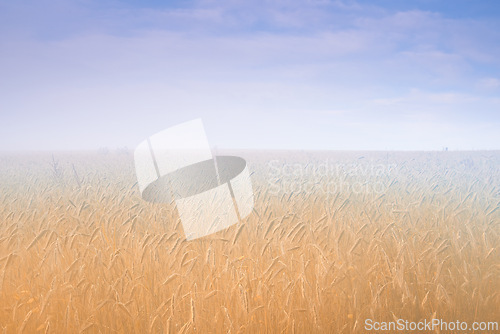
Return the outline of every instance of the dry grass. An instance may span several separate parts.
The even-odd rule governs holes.
[[[498,152],[453,153],[286,153],[239,153],[250,161],[256,201],[254,212],[244,223],[210,237],[189,242],[184,241],[180,221],[173,206],[142,202],[136,186],[131,154],[122,152],[105,154],[55,154],[60,174],[54,176],[52,156],[42,154],[0,156],[0,329],[8,333],[27,332],[73,333],[123,332],[206,333],[236,332],[259,333],[363,332],[365,318],[389,321],[399,318],[413,320],[437,318],[466,321],[498,321],[500,306],[500,177]],[[321,191],[304,191],[302,185],[355,185],[358,181],[363,191],[343,186],[327,195]],[[327,159],[330,165],[341,163],[360,173],[319,173],[321,163]],[[377,174],[366,168],[374,164],[388,169]],[[369,190],[376,182],[384,192]],[[276,174],[278,168],[287,175]]]

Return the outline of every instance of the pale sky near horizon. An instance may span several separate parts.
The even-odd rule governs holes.
[[[500,149],[500,1],[450,1],[413,0],[355,1],[304,0],[300,1],[271,0],[239,1],[227,0],[155,1],[42,0],[0,1],[0,150],[54,150],[134,147],[147,137],[170,126],[196,118],[202,118],[211,145],[224,148],[365,150],[441,150]]]

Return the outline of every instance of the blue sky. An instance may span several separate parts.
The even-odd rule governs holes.
[[[372,150],[500,149],[500,1],[390,1],[268,0],[246,1],[221,0],[163,1],[125,1],[68,0],[0,1],[0,150],[41,150],[134,147],[145,138],[172,125],[199,117],[203,119],[211,144],[220,148]]]

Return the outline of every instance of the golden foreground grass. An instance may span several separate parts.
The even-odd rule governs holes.
[[[345,333],[364,332],[365,320],[390,321],[400,318],[411,321],[438,318],[451,321],[498,321],[500,313],[500,152],[380,153],[237,152],[249,160],[255,195],[255,211],[241,224],[207,238],[186,242],[174,205],[150,204],[141,199],[135,181],[132,156],[129,152],[106,153],[56,153],[53,161],[49,154],[5,154],[0,157],[0,329],[8,333],[27,332],[74,333],[146,332],[253,333]]]

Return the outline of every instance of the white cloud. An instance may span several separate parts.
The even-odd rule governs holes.
[[[500,88],[500,80],[496,78],[482,78],[477,83],[480,88],[490,90],[494,90]]]
[[[397,12],[351,3],[264,1],[253,3],[236,1],[210,2],[201,1],[188,8],[152,9],[104,8],[100,15],[95,9],[70,5],[50,14],[48,18],[71,12],[75,19],[66,33],[55,32],[43,17],[25,25],[24,29],[41,30],[43,34],[14,34],[1,39],[0,70],[6,79],[0,83],[4,96],[0,102],[0,120],[10,128],[0,136],[1,142],[9,136],[24,137],[27,146],[39,143],[25,134],[41,124],[48,128],[65,124],[69,133],[76,133],[74,143],[82,140],[92,128],[94,140],[118,143],[134,125],[141,128],[140,138],[161,129],[154,128],[162,122],[181,121],[183,117],[202,116],[213,126],[223,115],[225,121],[243,127],[250,124],[260,134],[258,142],[271,147],[301,144],[295,133],[302,133],[309,138],[306,146],[325,145],[324,141],[347,135],[356,146],[369,142],[373,147],[390,148],[395,139],[387,133],[393,131],[408,139],[398,141],[397,145],[418,148],[421,128],[447,129],[449,137],[460,129],[475,128],[489,120],[498,121],[498,102],[488,95],[499,87],[498,69],[487,78],[477,69],[477,63],[495,66],[494,55],[499,56],[498,47],[490,45],[497,35],[488,31],[483,23],[445,19],[439,14],[419,11]],[[112,132],[92,123],[96,117],[106,124],[118,124]],[[221,137],[213,141],[221,147],[228,141]],[[4,32],[10,23],[4,21],[0,26]],[[428,139],[423,147],[430,148],[433,140]],[[26,8],[19,11],[30,12],[34,16],[34,9]],[[47,131],[52,136],[58,136],[58,131]],[[145,117],[140,121],[135,120],[139,113]],[[49,143],[62,142],[59,137]],[[60,22],[71,21],[71,15]]]

